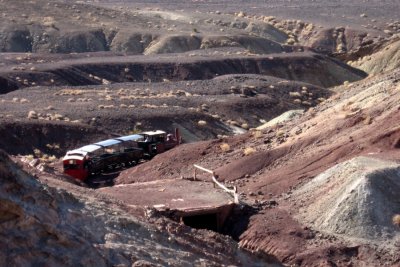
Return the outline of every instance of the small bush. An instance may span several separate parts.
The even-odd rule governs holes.
[[[49,156],[48,159],[49,162],[53,162],[57,161],[57,157],[53,155],[51,156]]]
[[[28,117],[30,119],[38,119],[38,115],[35,111],[31,110],[30,112],[29,110]]]
[[[364,122],[365,125],[368,125],[372,123],[372,118],[370,116],[366,116],[368,117],[365,117]]]
[[[50,149],[60,149],[60,144],[54,143],[52,144],[46,144],[46,147]]]
[[[30,154],[28,155],[26,155],[25,158],[30,161],[34,159],[34,155]]]
[[[251,147],[246,147],[248,148],[245,148],[243,152],[245,153],[243,154],[247,156],[252,154],[257,151],[255,150],[257,149],[255,149]]]
[[[301,94],[298,92],[289,92],[289,96],[292,97],[297,97],[295,98],[300,97],[301,97]]]
[[[60,95],[81,95],[85,92],[83,90],[75,89],[63,89],[62,91],[61,89]]]
[[[393,216],[392,220],[393,224],[399,227],[400,227],[400,214],[397,214]]]
[[[34,151],[34,156],[38,158],[42,157],[43,155],[43,153],[38,149],[34,149],[33,153]]]
[[[220,145],[221,150],[224,152],[230,151],[230,145],[226,143],[224,143]]]
[[[207,122],[203,120],[199,120],[201,121],[198,121],[198,125],[200,126],[204,126],[207,125]]]
[[[51,106],[46,107],[45,110],[54,110],[55,108],[54,107],[50,105]]]
[[[262,132],[258,130],[257,130],[253,132],[253,136],[258,139],[259,138],[263,137],[262,136]]]
[[[276,136],[279,137],[281,137],[285,135],[285,132],[282,130],[280,130],[276,132]]]

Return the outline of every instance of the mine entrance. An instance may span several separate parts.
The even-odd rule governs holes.
[[[209,214],[203,214],[190,216],[182,217],[182,222],[183,220],[184,224],[193,228],[200,229],[205,229],[214,231],[218,232],[220,230],[220,226],[218,224],[218,217],[216,213],[211,213]]]

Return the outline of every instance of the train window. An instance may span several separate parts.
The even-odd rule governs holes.
[[[113,148],[106,148],[105,151],[107,153],[111,153],[109,154],[115,153],[115,149]]]
[[[69,170],[80,169],[80,165],[74,164],[64,164],[64,170]]]

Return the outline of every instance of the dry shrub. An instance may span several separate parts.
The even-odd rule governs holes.
[[[46,147],[50,149],[60,149],[60,144],[54,143],[52,144],[46,144]]]
[[[243,152],[245,156],[246,155],[247,156],[252,154],[256,152],[256,149],[255,149],[251,147],[246,147],[248,148],[245,148]]]
[[[372,118],[370,116],[366,116],[364,120],[364,124],[367,125],[371,124],[372,122]]]
[[[203,126],[207,125],[207,122],[203,120],[199,120],[198,123],[199,126]]]
[[[397,214],[393,216],[392,220],[393,224],[399,227],[400,227],[400,214]]]
[[[159,107],[157,105],[149,104],[145,103],[147,104],[142,104],[143,109],[144,108],[156,109]]]
[[[301,94],[298,92],[289,92],[289,96],[292,97],[301,97]]]
[[[61,114],[57,114],[57,113],[53,115],[52,118],[54,120],[64,120],[64,116]]]
[[[62,91],[61,89],[60,95],[81,95],[85,92],[83,90],[75,89],[63,89]]]
[[[29,110],[28,117],[30,119],[38,119],[38,115],[35,111],[31,110],[30,112]]]
[[[47,160],[49,161],[47,162],[53,162],[57,161],[57,157],[54,155],[50,156],[49,156]]]
[[[228,123],[231,125],[235,126],[239,126],[239,123],[237,121],[233,120],[229,120]]]
[[[34,149],[33,153],[34,151],[34,156],[38,158],[42,157],[43,155],[43,153],[38,149]]]
[[[230,145],[226,143],[224,143],[220,145],[220,147],[223,152],[227,152],[230,151]]]
[[[257,139],[262,137],[262,132],[258,130],[257,130],[252,133],[253,137],[257,138]]]
[[[55,25],[55,21],[54,17],[44,17],[42,20],[43,25],[49,27],[54,27]]]
[[[285,132],[286,131],[280,130],[279,129],[276,133],[277,138],[278,137],[280,137],[284,136]]]
[[[30,161],[31,161],[35,158],[34,155],[30,154],[28,155],[26,155],[25,158]]]
[[[342,111],[345,111],[352,110],[352,106],[354,103],[353,101],[349,101],[342,106]]]
[[[45,110],[54,110],[55,108],[54,107],[50,105],[51,106],[46,107]]]

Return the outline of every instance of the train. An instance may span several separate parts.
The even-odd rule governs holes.
[[[85,181],[89,178],[108,171],[118,169],[122,167],[128,167],[136,165],[142,160],[150,159],[156,155],[179,145],[182,141],[180,136],[179,129],[175,129],[175,134],[168,134],[163,130],[150,131],[124,136],[113,138],[84,146],[67,152],[63,159],[63,169],[64,173],[78,180]]]

